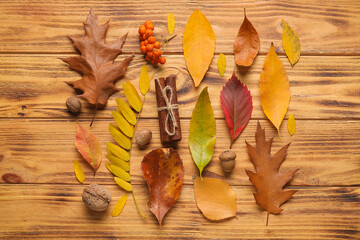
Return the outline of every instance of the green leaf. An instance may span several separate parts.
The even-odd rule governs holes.
[[[213,155],[215,142],[216,138],[216,123],[208,92],[207,87],[205,87],[199,96],[195,107],[192,114],[189,131],[189,146],[193,159],[195,163],[199,169],[200,173],[200,177],[202,178],[202,172],[204,168],[210,161]]]

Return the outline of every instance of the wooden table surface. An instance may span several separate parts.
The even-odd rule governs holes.
[[[0,6],[0,239],[50,239],[54,238],[105,239],[332,239],[342,238],[360,239],[360,0],[233,1],[229,0],[198,1],[194,0],[160,1],[115,1],[1,0]],[[121,216],[111,217],[112,207],[124,193],[115,183],[105,167],[105,142],[113,141],[107,129],[116,105],[115,97],[125,98],[122,91],[111,96],[105,110],[98,112],[92,131],[99,137],[103,151],[103,163],[95,177],[74,146],[77,121],[88,126],[93,112],[83,100],[83,112],[76,118],[68,113],[64,103],[75,91],[63,82],[81,78],[58,58],[77,54],[67,35],[84,35],[83,23],[91,7],[98,16],[101,24],[110,19],[107,41],[111,42],[129,31],[123,54],[118,59],[136,53],[125,76],[116,83],[119,87],[127,79],[137,86],[141,68],[145,61],[139,51],[137,29],[147,19],[153,20],[157,35],[168,36],[166,24],[168,12],[173,12],[176,20],[175,33],[179,34],[166,48],[167,64],[156,68],[149,66],[151,78],[156,73],[161,76],[179,72],[177,84],[183,139],[177,147],[185,167],[185,179],[182,193],[175,206],[166,216],[161,227],[148,209],[149,192],[139,168],[143,156],[152,149],[161,147],[153,81],[138,128],[150,128],[153,132],[153,140],[146,150],[139,150],[135,145],[131,154],[131,171],[138,202],[148,219],[142,219],[135,207],[131,194]],[[250,122],[233,147],[237,155],[236,167],[227,180],[237,194],[237,218],[219,222],[212,222],[205,219],[196,206],[193,190],[192,177],[198,173],[188,148],[188,130],[191,114],[200,91],[208,85],[216,120],[217,134],[214,156],[207,170],[223,175],[218,158],[219,154],[229,146],[230,138],[219,100],[220,89],[234,70],[243,83],[247,85],[253,97],[254,110]],[[267,137],[274,136],[273,153],[288,142],[292,142],[281,171],[301,168],[287,188],[300,190],[283,206],[284,210],[280,215],[270,215],[269,226],[265,226],[266,213],[256,205],[252,193],[256,190],[247,179],[244,169],[254,169],[246,152],[245,140],[253,144],[257,121],[266,129]],[[265,56],[272,41],[287,71],[291,87],[291,99],[288,111],[280,130],[282,138],[278,137],[275,129],[265,117],[261,107],[259,92],[259,80]],[[181,44],[185,25],[192,11],[197,8],[204,13],[212,25],[216,39],[215,55],[201,86],[195,89],[185,65]],[[260,52],[251,68],[246,73],[234,65],[233,42],[243,19],[243,7],[258,32],[261,40]],[[91,183],[103,184],[112,192],[113,200],[105,213],[95,213],[88,210],[80,198],[84,186]],[[282,19],[288,22],[300,37],[302,50],[300,60],[292,69],[282,49]],[[80,160],[86,175],[85,185],[77,182],[73,170],[73,160]],[[226,54],[227,64],[225,76],[221,78],[217,71],[217,60],[220,53]],[[287,119],[290,112],[296,117],[297,131],[292,137],[287,133]]]

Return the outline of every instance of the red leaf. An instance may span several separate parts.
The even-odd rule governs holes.
[[[235,75],[235,73],[233,73],[232,77],[227,81],[220,94],[222,109],[224,113],[226,121],[228,125],[230,133],[231,143],[230,148],[242,131],[246,126],[250,119],[252,112],[253,108],[252,99],[250,92],[246,86],[241,83]]]
[[[157,149],[152,151],[145,156],[141,164],[141,170],[149,188],[151,197],[149,204],[150,209],[157,218],[160,225],[161,225],[163,218],[170,208],[172,208],[180,194],[183,183],[184,171],[183,164],[176,150],[169,148],[165,148],[161,149]]]

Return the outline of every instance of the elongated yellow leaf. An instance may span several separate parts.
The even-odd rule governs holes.
[[[224,76],[224,75],[226,68],[226,56],[222,53],[220,53],[218,60],[218,69],[220,76]]]
[[[150,87],[150,81],[148,71],[146,64],[142,66],[142,68],[140,76],[139,84],[141,93],[144,95],[147,93]]]
[[[74,163],[74,170],[76,177],[80,183],[83,183],[85,179],[85,175],[81,166],[77,160],[75,160]]]
[[[137,91],[134,86],[131,82],[127,81],[126,83],[123,83],[123,89],[126,97],[128,101],[131,106],[135,111],[140,112],[140,111],[142,107],[142,102],[140,97]]]
[[[121,168],[125,171],[129,171],[130,167],[129,169],[129,163],[128,163],[112,154],[107,154],[106,156],[109,161],[111,161],[111,163]]]
[[[167,17],[167,26],[169,34],[172,35],[174,33],[175,25],[175,20],[174,16],[172,12],[170,12]]]
[[[111,173],[120,178],[124,180],[125,181],[129,182],[131,179],[129,173],[125,172],[124,170],[119,167],[115,165],[110,163],[107,163],[105,164],[107,168]]]
[[[199,86],[204,76],[208,69],[214,54],[215,42],[215,37],[214,32],[210,23],[203,13],[196,8],[189,19],[185,28],[183,39],[183,46],[184,56],[188,70],[191,75],[195,85],[195,87]]]
[[[125,161],[129,161],[130,159],[129,153],[125,150],[118,146],[112,143],[107,142],[107,152],[110,154],[112,154],[121,159]]]
[[[119,145],[121,147],[125,149],[125,150],[129,150],[131,147],[131,140],[122,133],[123,132],[118,131],[114,125],[110,123],[109,126],[109,130],[114,139]]]
[[[296,131],[296,126],[295,119],[293,115],[294,114],[290,114],[288,120],[287,127],[288,125],[288,131],[290,135],[293,135]]]
[[[130,108],[121,98],[117,98],[116,101],[117,101],[118,109],[117,109],[119,113],[121,113],[124,117],[130,124],[135,125],[136,123],[136,118],[135,114]]]
[[[127,191],[132,192],[133,189],[131,184],[127,182],[120,178],[116,177],[114,177],[115,182],[122,188]]]
[[[122,211],[126,203],[127,199],[127,195],[126,194],[122,196],[115,205],[112,212],[112,216],[115,217],[119,215]]]
[[[298,61],[300,57],[301,47],[299,38],[297,35],[289,25],[283,20],[282,21],[282,25],[283,29],[282,40],[284,50],[292,66],[296,64]]]
[[[120,130],[128,137],[130,138],[132,137],[134,132],[134,128],[129,124],[121,114],[116,111],[113,111],[112,114],[115,121]]]
[[[266,56],[265,61],[262,72],[260,76],[260,86],[261,102],[264,113],[277,129],[279,131],[280,126],[285,115],[287,111],[290,98],[290,94],[289,83],[286,71],[281,61],[277,55],[273,43],[271,43],[270,50]]]

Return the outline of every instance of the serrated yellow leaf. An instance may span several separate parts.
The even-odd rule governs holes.
[[[115,165],[110,163],[107,163],[105,164],[107,168],[111,173],[120,178],[124,180],[125,181],[129,182],[131,179],[129,173],[125,172],[124,170],[119,167]]]
[[[112,154],[121,159],[125,161],[129,161],[130,159],[129,153],[125,150],[118,146],[112,143],[108,142],[107,143],[107,149],[108,154]]]
[[[281,61],[277,55],[273,43],[271,43],[270,50],[266,56],[262,72],[260,76],[260,86],[261,102],[264,113],[276,128],[279,131],[280,126],[285,115],[287,111],[290,98],[290,91],[288,78],[284,67]]]
[[[137,91],[134,86],[131,82],[127,81],[126,83],[123,83],[123,89],[126,97],[130,105],[135,111],[140,112],[140,111],[142,107],[142,101]]]
[[[85,176],[83,170],[81,166],[77,160],[75,160],[74,163],[74,170],[77,180],[81,183],[83,183],[85,179]]]
[[[224,54],[220,53],[218,60],[218,69],[220,76],[224,76],[224,75],[226,68],[226,56]]]
[[[116,101],[117,101],[118,109],[117,109],[119,113],[121,113],[124,117],[130,124],[135,125],[136,123],[136,118],[135,114],[130,108],[121,98],[117,98]]]
[[[127,191],[132,192],[133,189],[131,184],[127,182],[120,178],[116,177],[114,177],[115,182],[122,188]]]
[[[127,199],[127,195],[123,195],[118,201],[115,205],[112,212],[112,216],[115,217],[119,215],[122,211],[126,203]]]
[[[121,159],[111,154],[107,154],[106,156],[109,161],[113,164],[121,168],[125,171],[129,171],[129,163],[128,163]]]
[[[130,138],[132,137],[134,132],[134,128],[129,124],[121,114],[116,111],[113,111],[112,114],[115,121],[120,130],[128,137]]]
[[[293,115],[294,114],[290,114],[288,120],[287,127],[288,125],[288,131],[290,135],[293,135],[296,131],[296,126],[295,119]]]
[[[148,71],[146,64],[142,66],[142,68],[140,76],[139,85],[141,93],[144,95],[147,93],[150,87],[150,81]]]
[[[109,126],[109,130],[114,139],[119,145],[121,147],[125,149],[125,150],[129,150],[131,147],[131,140],[127,137],[120,131],[118,131],[116,127],[112,124],[110,122]]]
[[[282,40],[284,50],[288,58],[288,59],[292,66],[296,64],[298,61],[300,57],[301,47],[299,38],[297,35],[289,25],[283,20],[282,21],[282,25],[283,29]]]
[[[214,32],[210,23],[203,13],[196,8],[189,19],[185,28],[183,39],[183,46],[184,56],[188,70],[191,75],[195,85],[195,88],[199,86],[204,76],[207,71],[212,60],[214,54],[215,42],[215,37]]]
[[[167,26],[169,34],[172,35],[174,33],[175,25],[175,20],[174,16],[172,12],[170,12],[167,17]]]

